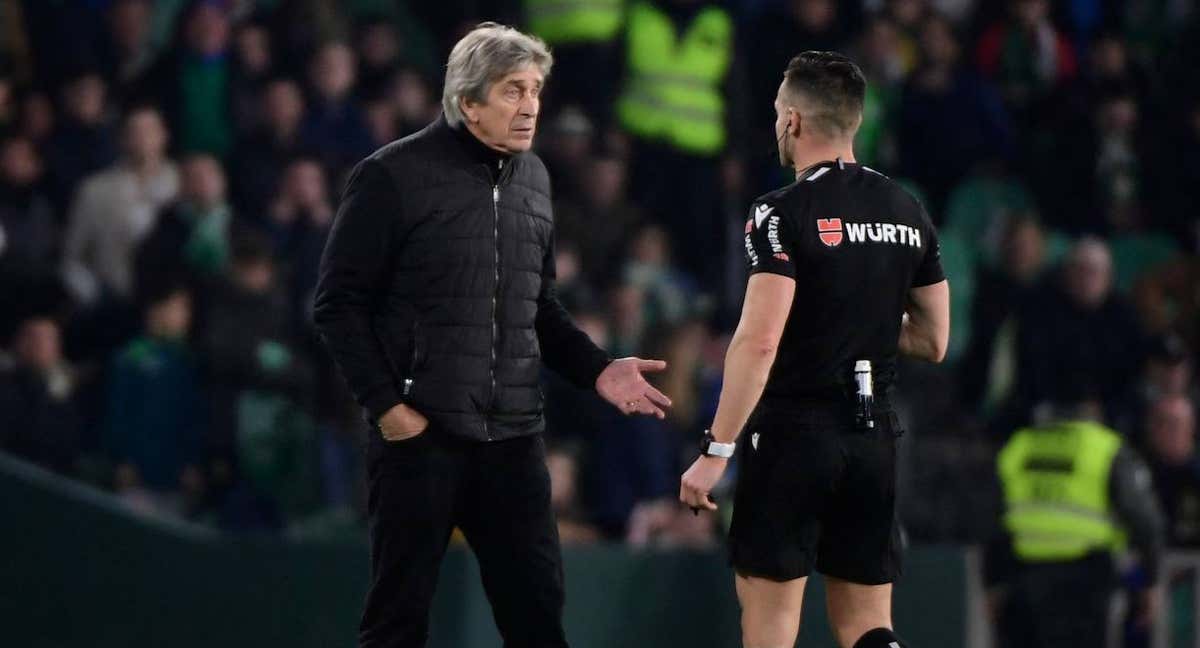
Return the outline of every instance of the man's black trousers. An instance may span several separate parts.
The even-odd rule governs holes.
[[[550,503],[550,485],[541,435],[491,442],[460,441],[432,427],[413,439],[396,442],[384,441],[375,429],[367,447],[368,515],[371,561],[371,582],[360,627],[361,648],[404,648],[425,646],[429,631],[429,614],[440,566],[453,528],[461,529],[479,561],[483,585],[506,648],[555,648],[567,646],[562,626],[564,597],[562,564],[557,530]]]

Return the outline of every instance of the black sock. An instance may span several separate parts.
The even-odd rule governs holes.
[[[907,644],[895,634],[892,630],[885,628],[876,628],[866,633],[855,643],[853,648],[909,648]]]

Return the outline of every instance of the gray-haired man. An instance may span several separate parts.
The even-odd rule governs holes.
[[[424,646],[439,563],[453,527],[461,528],[479,560],[483,582],[506,647],[566,646],[562,628],[563,584],[558,538],[549,500],[549,479],[544,463],[542,396],[538,383],[540,360],[581,387],[593,389],[624,413],[663,416],[671,401],[644,379],[641,372],[664,369],[664,362],[635,358],[611,359],[575,326],[555,296],[553,234],[549,180],[543,163],[529,151],[539,111],[539,94],[553,60],[542,42],[509,28],[485,22],[454,47],[447,65],[442,118],[420,132],[382,148],[358,164],[351,176],[322,260],[314,321],[373,427],[367,446],[372,579],[360,628],[361,647]]]

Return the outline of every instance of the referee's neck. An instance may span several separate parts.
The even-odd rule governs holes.
[[[793,165],[797,179],[810,168],[818,164],[840,160],[846,163],[856,163],[852,142],[844,144],[831,144],[823,146],[813,146],[805,147],[803,151],[798,150],[793,153]]]

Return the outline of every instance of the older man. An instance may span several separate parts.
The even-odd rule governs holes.
[[[670,401],[643,379],[641,371],[660,370],[666,363],[635,358],[612,360],[576,327],[555,297],[553,235],[549,181],[543,162],[529,152],[539,111],[539,95],[553,60],[542,42],[510,28],[485,22],[457,43],[447,63],[442,117],[422,131],[379,149],[352,172],[323,257],[315,307],[315,322],[372,426],[367,451],[372,578],[360,629],[360,646],[424,646],[439,563],[453,527],[462,529],[479,559],[484,585],[506,646],[566,646],[562,626],[563,586],[561,562],[544,459],[542,397],[538,384],[539,358],[580,387],[591,388],[627,414],[663,415]]]

